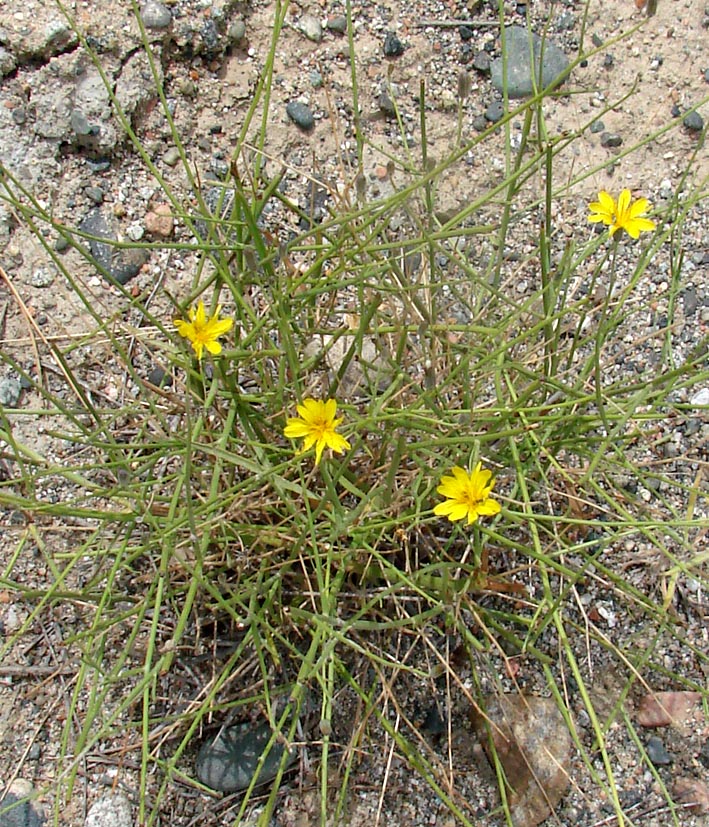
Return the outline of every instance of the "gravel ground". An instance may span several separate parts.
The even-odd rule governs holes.
[[[0,159],[11,175],[56,221],[89,232],[137,241],[166,241],[164,249],[112,256],[96,244],[91,252],[159,317],[173,316],[162,289],[179,298],[189,290],[197,264],[191,255],[166,243],[190,241],[192,230],[173,216],[163,191],[124,137],[96,68],[51,1],[26,0],[21,7],[0,9]],[[585,36],[606,45],[585,66],[575,69],[567,88],[578,92],[545,102],[548,134],[559,136],[599,116],[604,128],[588,130],[555,159],[556,181],[577,180],[585,170],[603,167],[554,201],[555,217],[562,236],[586,229],[586,205],[601,187],[634,189],[661,210],[671,204],[691,158],[693,181],[707,180],[709,158],[695,117],[623,159],[622,151],[696,106],[699,118],[709,119],[708,10],[696,1],[659,0],[658,14],[621,44],[612,40],[644,18],[632,1],[592,0],[585,21]],[[212,181],[225,175],[268,50],[273,14],[272,3],[189,0],[145,4],[143,14],[152,47],[152,69],[140,48],[140,31],[127,0],[95,3],[67,3],[86,35],[144,147],[180,203],[195,205],[186,174],[155,93],[153,70],[160,79],[192,170],[196,170],[208,199]],[[422,2],[377,4],[364,1],[353,9],[362,129],[368,140],[363,171],[366,197],[373,201],[406,182],[406,174],[386,175],[387,156],[420,146],[419,81],[425,78],[429,153],[440,158],[456,140],[458,74],[466,68],[472,78],[461,127],[464,139],[489,123],[499,99],[486,68],[499,52],[497,14],[488,3]],[[281,190],[306,210],[325,211],[336,193],[355,189],[353,104],[347,38],[341,32],[341,5],[291,5],[279,47],[265,152],[267,177],[285,171]],[[94,325],[87,311],[20,217],[0,200],[0,262],[9,279],[0,283],[2,351],[33,374],[35,359],[14,290],[42,336],[73,345],[67,358],[96,397],[111,402],[139,393],[106,343],[85,337]],[[20,798],[31,785],[42,790],[54,777],[76,658],[64,641],[81,620],[80,608],[69,604],[53,610],[24,634],[0,672],[0,781]],[[672,303],[678,302],[669,346],[678,364],[705,341],[709,323],[709,212],[702,203],[685,220],[680,293],[675,293],[668,249],[661,250],[631,298],[641,308],[609,346],[605,382],[636,381],[658,364]],[[434,678],[424,683],[403,672],[392,686],[392,721],[414,740],[421,738],[452,779],[450,792],[478,824],[492,824],[498,795],[472,729],[466,692],[475,680],[469,664],[456,688]],[[701,709],[692,709],[682,727],[656,731],[671,760],[650,774],[623,726],[610,727],[607,746],[621,798],[632,823],[658,827],[673,823],[659,786],[687,779],[707,783],[709,724]],[[373,725],[348,805],[350,824],[451,825],[456,821],[392,749],[390,739]],[[83,768],[59,824],[126,827],[134,822],[139,755],[110,745]],[[652,421],[653,437],[639,444],[634,459],[689,487],[707,458],[709,388],[698,386],[672,402],[684,405],[685,417]],[[706,596],[684,583],[679,610],[687,647],[670,638],[659,640],[654,690],[673,689],[664,667],[706,686],[707,677],[687,653],[709,647]],[[437,185],[439,213],[459,209],[505,175],[502,131],[463,158]],[[601,573],[576,602],[581,626],[592,616],[616,645],[651,639],[647,617],[629,615]],[[572,786],[549,823],[595,827],[616,824],[611,804],[595,791],[591,770],[603,771],[600,753],[591,769],[576,756],[571,759]],[[43,229],[100,316],[139,326],[123,296],[54,231]],[[233,823],[239,797],[213,800],[186,785],[175,785],[161,818],[174,827]],[[537,29],[547,19],[554,40],[572,60],[584,25],[583,5],[531,2],[505,6],[510,22],[524,24],[527,10]],[[580,636],[575,651],[599,707],[613,708],[628,673],[597,644]],[[284,788],[275,819],[278,825],[317,824],[318,798],[305,750],[298,773]],[[16,435],[53,461],[79,462],[74,448],[55,436],[63,424],[16,417]],[[659,563],[652,548],[632,537],[607,560],[643,589]],[[8,367],[0,378],[0,400],[6,408],[37,409],[42,405]],[[88,526],[42,526],[39,534],[55,556],[81,542]],[[0,563],[5,571],[25,526],[23,515],[8,510],[1,518]],[[361,711],[345,690],[338,697],[333,739],[346,745]],[[29,607],[0,591],[0,621],[6,637],[21,628]],[[583,743],[592,743],[592,726],[568,675],[556,675],[568,698]],[[193,666],[165,679],[164,698],[196,689],[206,673]],[[533,661],[519,658],[515,682],[530,693],[545,691],[547,680]],[[509,287],[521,298],[536,282],[533,263],[508,268]],[[26,585],[42,587],[51,572],[40,553],[22,563]],[[64,481],[46,479],[39,494],[50,499],[84,496]],[[514,228],[511,252],[524,253],[535,228],[523,218]],[[675,822],[692,827],[709,825],[709,803],[704,811],[678,810]],[[280,238],[299,228],[275,209],[263,219]],[[141,350],[135,368],[148,380],[165,366]],[[656,511],[666,501],[659,489],[628,491]],[[435,709],[450,712],[451,730],[425,729]],[[500,657],[495,685],[513,688],[506,658]],[[645,693],[642,687],[624,703],[627,715],[636,716]],[[413,663],[428,662],[424,639],[411,644]],[[47,366],[47,382],[66,394],[61,373]],[[620,285],[632,277],[630,255],[616,273]],[[38,654],[31,669],[12,672],[33,648]],[[550,629],[538,644],[551,653],[558,644]],[[442,652],[451,645],[441,629],[432,635]],[[579,273],[575,290],[588,290],[590,274]],[[605,110],[637,84],[633,98]],[[405,134],[391,113],[394,98]],[[482,241],[479,256],[493,255]]]

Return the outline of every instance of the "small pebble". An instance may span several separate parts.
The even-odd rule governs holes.
[[[319,43],[322,39],[322,27],[319,20],[313,15],[306,14],[300,19],[299,28],[306,38],[312,42]]]
[[[473,128],[478,132],[482,132],[486,130],[488,126],[488,121],[484,115],[478,115],[474,117],[472,124]]]
[[[705,82],[709,83],[709,68],[705,70],[704,75]]]
[[[603,61],[603,68],[608,69],[612,68],[614,65],[614,57],[610,54],[605,54]]]
[[[622,146],[623,141],[622,137],[616,134],[607,132],[602,132],[600,140],[601,146],[607,148],[614,148]]]
[[[704,123],[703,119],[699,113],[694,111],[687,114],[683,119],[683,124],[689,131],[701,132],[704,127]]]
[[[13,376],[8,376],[0,380],[0,405],[9,408],[17,408],[22,390],[20,379]]]
[[[491,58],[488,52],[483,50],[478,52],[473,56],[472,65],[474,69],[482,74],[490,74]]]
[[[326,25],[328,30],[341,34],[347,33],[347,17],[341,14],[339,15],[332,15],[328,17]]]
[[[288,116],[297,126],[305,131],[311,130],[314,126],[314,117],[309,107],[305,104],[299,101],[291,101],[286,108],[286,112]]]
[[[388,32],[385,38],[383,49],[385,56],[390,57],[396,57],[402,55],[404,52],[404,47],[401,41],[394,32]]]
[[[157,387],[171,387],[173,383],[172,375],[159,366],[155,366],[148,374],[147,381],[151,384]]]
[[[164,163],[169,166],[173,167],[179,162],[181,157],[179,149],[176,147],[171,147],[164,153],[163,158]]]
[[[162,29],[166,28],[170,25],[172,18],[170,10],[164,5],[156,0],[146,0],[141,7],[141,17],[145,26],[149,28]]]
[[[466,25],[461,25],[458,30],[461,38],[464,41],[468,41],[473,37],[474,33],[472,29]]]
[[[694,406],[709,406],[709,388],[703,388],[693,395],[690,400],[690,404]]]
[[[48,268],[39,268],[33,271],[30,281],[31,285],[36,288],[47,288],[54,282],[55,276]]]
[[[246,24],[242,17],[237,17],[232,22],[228,31],[228,38],[231,43],[236,44],[241,43],[244,39],[246,35]]]
[[[103,189],[97,186],[87,186],[84,190],[87,196],[93,203],[98,204],[102,204],[104,199],[104,193]]]
[[[84,823],[84,827],[132,827],[133,821],[130,802],[126,796],[120,793],[115,794],[111,793],[101,797],[91,806]]]
[[[492,123],[496,123],[501,120],[504,115],[504,106],[502,102],[494,101],[489,104],[485,111],[484,115],[487,120]]]
[[[602,120],[597,120],[592,122],[590,126],[590,132],[596,134],[605,131],[605,126]]]
[[[171,210],[170,205],[166,203],[155,205],[155,208],[147,212],[145,216],[145,227],[148,233],[163,238],[168,238],[172,233],[174,226],[174,221]]]
[[[654,735],[653,737],[649,738],[646,747],[648,757],[655,766],[668,765],[672,763],[672,758],[666,749],[661,739]]]
[[[601,48],[603,44],[603,40],[597,33],[593,33],[591,38],[593,46],[597,48]]]

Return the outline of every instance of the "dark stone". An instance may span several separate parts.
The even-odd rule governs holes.
[[[588,66],[588,60],[586,59],[582,59],[579,64],[580,67],[583,68],[587,68]]]
[[[605,131],[605,126],[602,120],[597,120],[592,122],[590,126],[590,132],[596,134]]]
[[[607,132],[602,132],[600,140],[601,146],[607,148],[616,148],[621,146],[623,142],[622,137],[616,134]]]
[[[291,101],[286,108],[286,112],[289,118],[300,128],[306,131],[311,130],[314,126],[315,121],[312,113],[309,107],[305,104],[299,101]]]
[[[672,758],[660,738],[656,736],[653,736],[648,739],[646,746],[648,757],[655,766],[660,766],[672,764]]]
[[[201,783],[213,790],[228,793],[235,792],[248,788],[256,772],[260,758],[272,736],[271,727],[266,723],[252,723],[248,722],[224,728],[215,737],[203,744],[196,759],[196,774]],[[276,740],[264,761],[257,779],[257,785],[268,783],[277,775],[282,758],[287,766],[297,757],[295,751],[284,757],[284,745]]]
[[[25,108],[21,106],[12,109],[12,116],[13,122],[17,125],[22,125],[26,122],[27,118],[27,112]]]
[[[688,130],[692,131],[701,132],[704,128],[704,123],[703,119],[699,113],[694,111],[687,114],[683,119],[683,124]]]
[[[396,57],[402,55],[404,52],[404,46],[398,36],[393,32],[388,32],[385,38],[383,49],[385,56],[390,57]]]
[[[488,52],[483,50],[476,53],[473,58],[472,64],[473,68],[482,74],[490,74],[491,58]]]
[[[157,387],[171,387],[173,383],[173,378],[171,374],[159,366],[153,367],[148,375],[147,379],[149,383]]]
[[[117,248],[114,243],[117,239],[114,227],[107,220],[99,209],[95,208],[88,213],[79,226],[80,231],[92,236],[88,241],[89,249],[98,270],[111,280],[124,285],[138,274],[148,258],[148,251],[143,248]]]
[[[458,30],[460,36],[463,41],[467,41],[471,39],[474,33],[472,29],[466,25],[460,25]]]
[[[671,113],[672,117],[679,117],[681,114],[681,109],[678,104],[674,104],[671,109]]]
[[[709,68],[705,70],[704,75],[705,82],[709,83]]]
[[[335,14],[328,17],[326,24],[328,30],[341,34],[347,33],[347,16],[340,14]]]
[[[4,797],[0,806],[2,809],[2,827],[42,827],[45,822],[43,815],[34,808],[32,802],[16,795],[12,792],[8,792]],[[10,809],[11,805],[15,805]]]
[[[502,102],[494,101],[489,104],[484,113],[486,119],[492,123],[496,123],[501,120],[504,115],[504,106]]]
[[[603,44],[603,40],[597,33],[593,33],[591,38],[593,46],[597,48],[601,48]]]
[[[608,69],[612,68],[614,65],[614,56],[611,54],[605,54],[603,61],[603,68]]]

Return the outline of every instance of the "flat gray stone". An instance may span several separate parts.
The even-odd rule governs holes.
[[[534,80],[536,76],[538,90],[562,81],[562,77],[568,68],[568,60],[562,50],[549,39],[543,39],[525,28],[518,26],[508,26],[505,31],[507,93],[510,98],[520,98],[534,94]],[[492,84],[499,92],[504,92],[503,77],[503,58],[497,58],[491,65]],[[530,37],[534,58],[534,71],[530,57]]]
[[[224,728],[213,738],[203,744],[196,759],[196,774],[201,783],[213,790],[230,793],[239,791],[249,787],[256,773],[259,760],[272,736],[271,727],[266,723],[252,723],[248,722]],[[283,743],[275,742],[264,762],[257,780],[258,785],[264,784],[270,781],[277,775],[285,749]],[[286,766],[292,763],[296,756],[295,749],[285,758]]]

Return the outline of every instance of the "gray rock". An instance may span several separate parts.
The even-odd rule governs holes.
[[[87,186],[84,190],[87,196],[93,203],[98,204],[103,203],[104,197],[104,192],[102,188],[97,186]]]
[[[179,149],[176,147],[171,147],[163,154],[163,159],[164,163],[171,167],[173,167],[179,162],[181,157]]]
[[[299,28],[308,40],[318,43],[322,40],[322,27],[320,22],[314,15],[306,14],[301,19],[299,23]]]
[[[702,117],[698,112],[694,111],[687,114],[683,119],[683,124],[688,130],[692,131],[701,132],[704,128],[704,122]]]
[[[591,133],[596,134],[603,132],[605,130],[605,126],[602,120],[597,120],[590,124],[590,129]]]
[[[342,14],[335,14],[328,17],[326,26],[328,30],[341,34],[347,33],[347,17]]]
[[[200,36],[202,44],[202,52],[207,59],[213,59],[219,56],[223,51],[218,29],[216,23],[210,18],[204,22],[200,30]]]
[[[112,107],[109,93],[98,70],[92,65],[82,71],[78,66],[79,75],[73,92],[73,103],[69,123],[76,138],[78,145],[102,154],[109,154],[114,151],[121,138],[117,125],[112,116]],[[108,77],[113,79],[113,70],[117,69],[117,63],[113,64],[106,63],[103,68]]]
[[[162,3],[155,0],[147,0],[143,4],[140,11],[144,25],[149,28],[162,29],[168,28],[172,20],[172,15],[169,9]]]
[[[495,123],[501,120],[504,114],[504,107],[502,102],[497,101],[493,101],[487,107],[484,114],[485,118],[492,123]]]
[[[242,17],[237,17],[232,22],[228,31],[228,38],[231,43],[237,44],[244,40],[246,33],[246,24]]]
[[[390,57],[396,57],[402,55],[404,52],[405,48],[398,36],[393,32],[388,32],[385,38],[383,49],[385,56]]]
[[[48,267],[41,267],[35,270],[34,270],[30,278],[30,285],[36,288],[46,288],[52,285],[56,276]]]
[[[668,765],[672,763],[672,758],[660,738],[656,736],[653,736],[648,739],[646,746],[648,757],[652,763],[656,766]]]
[[[118,248],[113,242],[117,242],[117,236],[113,224],[109,222],[97,207],[86,216],[79,226],[80,231],[89,235],[94,236],[88,242],[90,252],[99,271],[111,280],[123,285],[136,276],[148,258],[148,250],[141,248]]]
[[[621,146],[623,142],[622,137],[614,133],[602,132],[600,139],[600,143],[602,147],[609,148],[616,148]]]
[[[291,101],[286,108],[286,112],[288,116],[297,126],[306,131],[311,130],[314,126],[315,121],[312,113],[309,107],[300,101]]]
[[[379,109],[382,113],[389,117],[395,117],[396,113],[396,107],[389,95],[383,92],[378,96],[377,101]]]
[[[218,733],[216,737],[203,744],[196,759],[196,774],[201,783],[213,790],[230,793],[245,789],[249,786],[257,770],[258,763],[272,735],[271,727],[265,723],[244,723],[225,728]],[[284,757],[285,749],[283,743],[275,742],[263,763],[257,784],[267,783],[277,775],[282,758],[288,766],[297,757],[294,750]]]
[[[7,408],[16,408],[19,402],[20,395],[22,390],[20,379],[13,376],[8,376],[0,380],[0,405]]]
[[[491,59],[489,53],[483,50],[476,52],[473,58],[472,65],[474,69],[482,74],[490,74],[491,66]]]
[[[484,132],[488,127],[488,122],[484,115],[478,115],[474,117],[472,124],[473,128],[478,132]]]
[[[558,31],[569,31],[575,28],[576,22],[576,16],[571,12],[563,12],[556,20],[556,27]]]
[[[126,796],[120,793],[116,794],[111,793],[99,798],[91,807],[84,822],[85,827],[132,827],[133,821],[130,802]]]
[[[3,827],[43,827],[45,820],[43,811],[29,799],[33,793],[32,785],[23,779],[16,779],[12,784],[0,803],[0,822]]]
[[[520,98],[533,94],[534,90],[533,78],[537,78],[537,86],[541,89],[552,84],[556,85],[564,80],[568,65],[568,61],[562,50],[548,39],[544,40],[539,36],[520,26],[510,26],[505,29],[507,92],[510,98]],[[497,58],[491,65],[492,82],[495,89],[503,93],[503,58]],[[530,58],[530,36],[534,58],[534,70]]]

